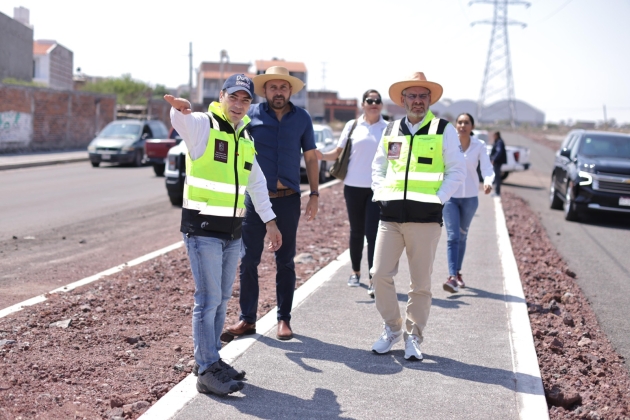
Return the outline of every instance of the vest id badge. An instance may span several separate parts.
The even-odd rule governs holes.
[[[387,159],[390,160],[395,160],[400,158],[401,149],[402,145],[402,142],[389,142],[388,145],[388,150]]]
[[[228,162],[228,142],[223,140],[217,139],[215,139],[214,160],[219,162],[226,163]]]

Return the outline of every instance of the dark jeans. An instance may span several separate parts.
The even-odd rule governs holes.
[[[373,265],[373,258],[376,238],[379,224],[380,210],[377,203],[372,201],[373,193],[372,188],[365,188],[348,186],[344,186],[344,194],[349,218],[350,228],[350,238],[349,242],[352,270],[358,272],[360,271],[364,242],[364,237],[367,238],[368,248],[367,256],[368,258],[368,268],[371,269]]]
[[[296,237],[301,203],[300,194],[294,194],[289,196],[270,199],[273,210],[277,217],[276,222],[282,236],[282,246],[275,254],[275,258],[277,271],[276,275],[277,315],[278,320],[290,320],[296,280],[294,258],[296,254]],[[250,323],[256,322],[259,293],[258,274],[258,267],[265,244],[266,227],[255,210],[249,194],[246,194],[245,200],[246,212],[242,227],[242,240],[240,274],[240,306],[241,310],[240,319]]]
[[[500,190],[502,181],[501,176],[501,168],[502,164],[494,164],[493,167],[493,171],[494,169],[495,176],[493,184],[494,193],[498,195],[500,195]]]

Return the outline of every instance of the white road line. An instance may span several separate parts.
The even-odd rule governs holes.
[[[518,400],[519,418],[525,420],[534,420],[549,419],[549,415],[531,328],[521,281],[509,236],[500,198],[495,196],[495,217],[499,252],[504,280],[504,292],[507,298],[506,303],[513,367],[515,375],[515,384]]]
[[[106,270],[59,288],[53,290],[48,293],[54,293],[67,292],[79,287],[93,282],[110,275],[121,271],[125,268],[137,265],[167,253],[183,246],[183,241],[173,244],[159,250],[152,252],[123,264]],[[0,319],[10,314],[21,310],[25,307],[33,305],[47,300],[46,295],[40,295],[1,310],[0,311]]]

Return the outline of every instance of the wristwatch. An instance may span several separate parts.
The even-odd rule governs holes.
[[[320,195],[318,191],[311,191],[309,195],[310,196],[315,196],[319,197],[319,195]]]

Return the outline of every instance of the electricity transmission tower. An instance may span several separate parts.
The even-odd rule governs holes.
[[[482,85],[477,107],[477,120],[481,122],[485,105],[488,98],[495,96],[507,96],[511,126],[515,127],[516,117],[515,100],[508,32],[508,25],[518,25],[524,28],[527,24],[508,19],[508,5],[522,5],[529,7],[530,3],[518,0],[471,0],[469,5],[477,3],[494,4],[493,20],[473,21],[470,26],[477,24],[492,24],[492,29]]]

